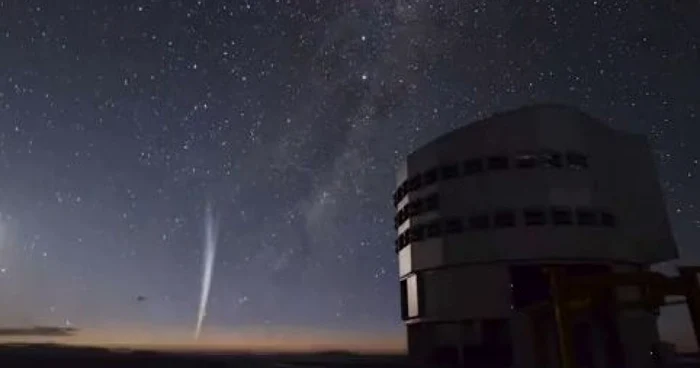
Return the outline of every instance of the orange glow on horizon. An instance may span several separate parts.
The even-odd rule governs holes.
[[[275,327],[247,327],[234,330],[216,330],[212,328],[205,330],[199,340],[195,341],[191,330],[175,329],[152,329],[136,326],[89,330],[79,330],[75,336],[61,337],[1,337],[0,343],[53,343],[66,345],[157,350],[176,351],[268,353],[280,352],[307,353],[329,351],[345,351],[357,353],[398,354],[406,353],[404,334],[383,334],[364,332],[351,332],[289,327],[285,328]]]

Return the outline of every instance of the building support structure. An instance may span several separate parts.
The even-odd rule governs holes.
[[[623,287],[635,287],[639,292],[637,300],[627,300],[617,301],[616,309],[644,309],[657,314],[660,307],[665,305],[678,304],[678,302],[666,302],[667,296],[683,296],[688,307],[697,344],[700,346],[700,266],[678,267],[679,276],[667,276],[657,272],[647,271],[619,273],[608,273],[590,276],[566,276],[558,267],[551,267],[546,270],[549,276],[551,291],[550,301],[530,309],[529,313],[534,325],[538,325],[536,318],[545,310],[554,311],[559,345],[558,349],[561,368],[578,368],[572,342],[572,320],[577,314],[593,310],[601,305],[605,294]],[[546,361],[546,357],[538,356],[538,361]],[[538,354],[543,354],[545,350],[538,348]]]

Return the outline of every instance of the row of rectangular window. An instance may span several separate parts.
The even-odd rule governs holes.
[[[410,218],[421,215],[421,214],[432,211],[436,211],[439,207],[439,195],[436,193],[423,198],[419,198],[406,204],[395,216],[394,221],[396,229],[403,223]]]
[[[499,171],[511,168],[528,169],[540,167],[559,168],[566,167],[577,170],[582,170],[588,168],[588,156],[571,150],[563,153],[547,150],[535,153],[521,153],[511,157],[503,155],[498,155],[481,158],[475,158],[466,160],[461,163],[454,163],[431,169],[416,175],[403,182],[394,194],[394,206],[399,203],[407,193],[435,183],[439,180],[448,180],[464,176],[469,176],[481,173],[485,171]]]
[[[463,233],[468,230],[486,230],[492,228],[499,229],[516,227],[518,223],[515,210],[499,210],[491,214],[476,214],[465,218],[455,217],[439,220],[426,224],[414,225],[399,235],[395,242],[398,250],[413,242],[421,241],[427,238],[432,238]],[[548,209],[537,207],[522,209],[522,224],[526,226],[544,226],[550,224],[557,226],[579,225],[584,226],[596,226],[612,228],[617,226],[617,218],[611,213],[604,211],[598,211],[587,208],[579,208],[573,209],[565,207],[553,207]]]

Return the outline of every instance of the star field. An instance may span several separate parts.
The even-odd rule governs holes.
[[[496,112],[535,102],[558,102],[577,106],[616,127],[650,135],[683,263],[700,262],[700,192],[699,177],[700,99],[700,5],[695,1],[424,1],[420,0],[290,1],[30,1],[0,1],[0,293],[0,324],[68,324],[101,332],[126,328],[192,330],[199,296],[205,204],[210,200],[219,216],[221,228],[206,328],[229,331],[280,326],[331,331],[336,337],[358,332],[402,342],[391,200],[396,166],[409,152],[441,133]],[[671,317],[663,322],[669,338],[686,341],[685,319]]]

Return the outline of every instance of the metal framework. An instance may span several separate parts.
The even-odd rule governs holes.
[[[549,267],[544,270],[549,275],[550,289],[550,301],[536,306],[529,311],[533,319],[544,311],[553,311],[557,327],[560,364],[561,368],[577,368],[573,351],[572,334],[572,318],[578,313],[591,310],[610,300],[610,293],[620,287],[637,287],[639,294],[635,301],[618,301],[614,295],[613,300],[618,309],[630,309],[639,308],[658,313],[659,307],[672,304],[678,304],[678,302],[666,302],[666,296],[683,296],[688,307],[696,340],[700,347],[700,284],[698,280],[700,265],[690,267],[679,267],[679,276],[667,276],[656,272],[646,271],[623,273],[610,273],[588,276],[567,276],[561,267]],[[537,347],[539,359],[545,359],[542,345]],[[535,338],[536,343],[542,344],[542,338]]]

